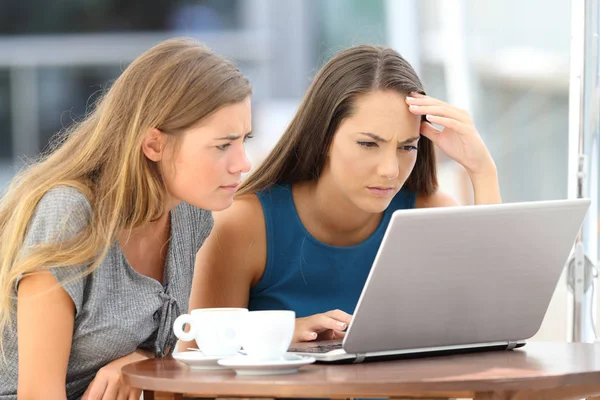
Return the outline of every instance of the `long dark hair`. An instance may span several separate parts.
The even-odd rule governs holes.
[[[393,90],[404,95],[414,92],[425,94],[422,84],[412,66],[393,49],[385,47],[361,45],[340,52],[320,69],[290,124],[274,148],[263,162],[245,181],[237,194],[240,195],[262,191],[276,184],[292,184],[303,181],[318,179],[324,167],[327,155],[334,135],[342,121],[353,113],[353,104],[356,97],[376,90]],[[434,146],[430,140],[422,135],[418,148],[416,163],[404,186],[411,191],[425,195],[433,193],[437,188],[437,183]]]

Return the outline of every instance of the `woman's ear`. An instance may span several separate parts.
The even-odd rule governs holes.
[[[146,157],[150,160],[156,162],[160,161],[163,158],[166,141],[166,135],[158,129],[154,128],[149,128],[144,136],[142,140],[142,150]]]

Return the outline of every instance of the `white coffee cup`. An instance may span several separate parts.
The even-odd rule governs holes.
[[[292,341],[295,327],[295,312],[284,310],[273,310],[271,311],[251,311],[246,314],[244,318],[243,329],[241,335],[241,341],[244,352],[251,358],[259,360],[272,360],[281,359],[287,351]]]
[[[190,341],[195,340],[199,348],[205,355],[212,356],[224,356],[235,355],[241,349],[241,331],[245,316],[249,311],[244,308],[206,308],[192,310],[190,314],[185,314],[181,315],[175,320],[173,328],[177,338],[184,341]],[[186,323],[191,327],[187,333],[183,331],[183,327]]]

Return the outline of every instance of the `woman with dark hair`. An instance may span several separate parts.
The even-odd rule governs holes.
[[[293,341],[339,338],[344,335],[392,213],[399,209],[458,205],[451,197],[438,190],[435,163],[434,144],[466,169],[472,182],[476,204],[497,203],[501,201],[495,164],[467,112],[425,95],[422,85],[413,68],[395,50],[374,46],[357,46],[339,53],[320,70],[286,131],[268,157],[241,187],[231,208],[215,215],[215,228],[197,255],[189,309],[204,307],[247,307],[252,310],[277,309],[295,310],[298,318]],[[430,122],[443,127],[439,131]]]

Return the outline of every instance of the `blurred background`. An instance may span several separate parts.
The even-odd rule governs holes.
[[[317,69],[339,49],[364,43],[391,45],[410,61],[421,76],[428,94],[469,110],[497,164],[503,198],[508,202],[567,198],[570,2],[562,0],[151,0],[0,0],[0,192],[26,157],[35,157],[47,144],[51,136],[83,115],[98,93],[109,85],[130,61],[159,41],[174,36],[196,36],[216,51],[236,61],[254,84],[253,119],[255,138],[249,142],[248,151],[254,166],[269,151],[291,118]],[[567,339],[567,286],[560,284],[539,337],[546,339]],[[463,203],[471,202],[470,186],[462,168],[440,155],[440,185]]]

